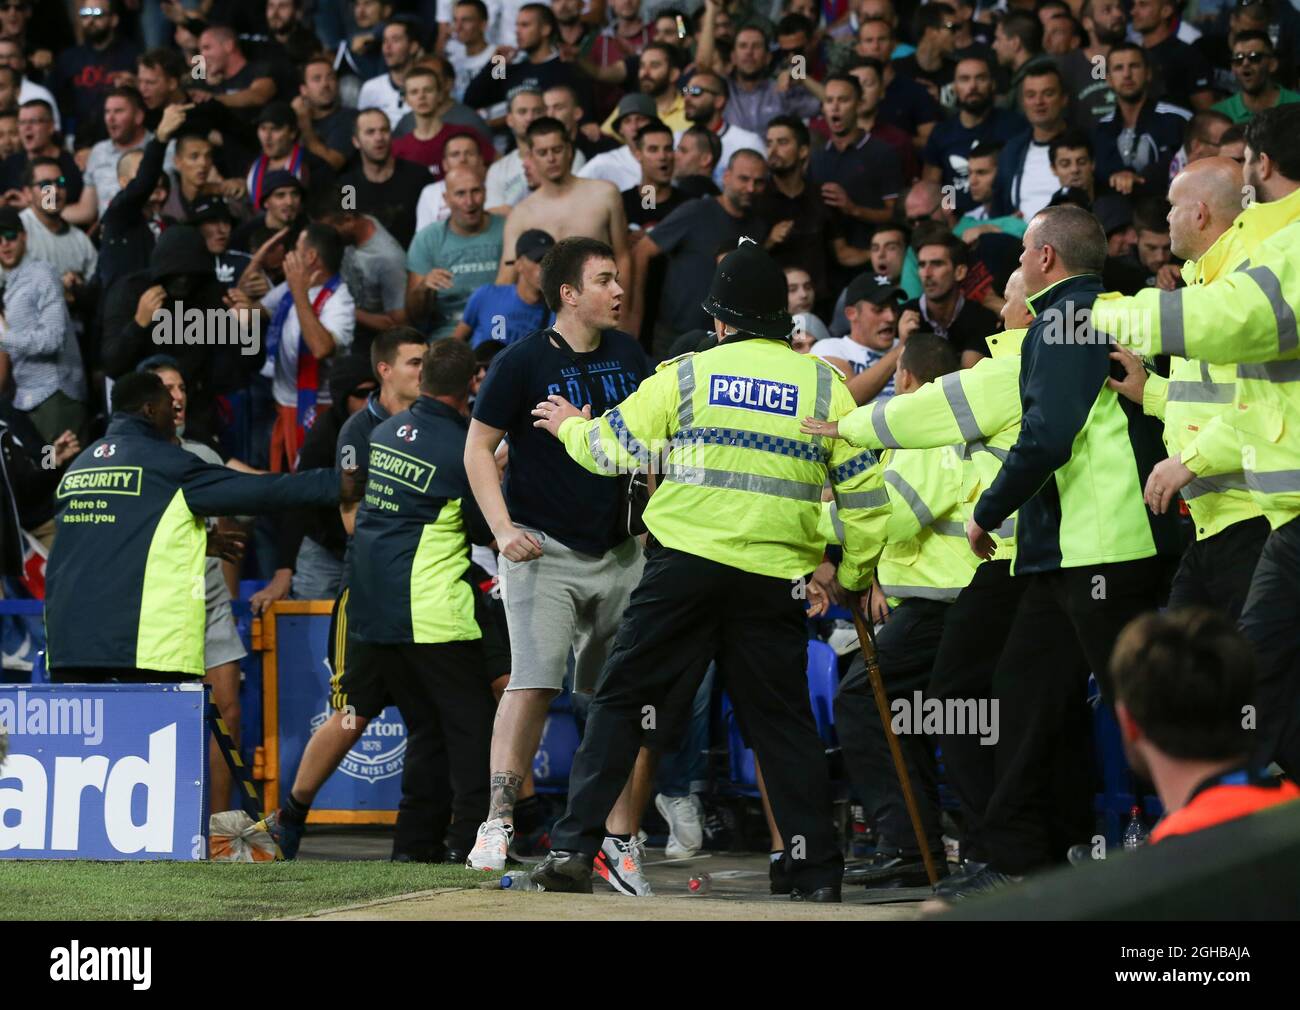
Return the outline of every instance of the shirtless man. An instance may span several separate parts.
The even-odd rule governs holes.
[[[572,174],[573,146],[562,123],[549,117],[541,117],[530,124],[525,137],[529,161],[538,181],[538,188],[513,209],[506,220],[501,262],[496,284],[514,283],[515,244],[519,235],[532,228],[545,231],[557,240],[578,236],[596,239],[609,245],[614,251],[620,279],[625,285],[630,274],[630,259],[627,244],[627,224],[620,194],[613,184],[603,181],[578,178]]]

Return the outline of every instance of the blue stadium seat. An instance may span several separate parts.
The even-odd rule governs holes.
[[[537,792],[551,794],[566,793],[568,789],[570,772],[579,741],[577,726],[571,711],[558,712],[553,710],[548,714],[533,765],[534,784]]]

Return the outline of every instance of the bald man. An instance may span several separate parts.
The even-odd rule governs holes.
[[[1208,464],[1181,492],[1195,523],[1196,539],[1184,555],[1170,591],[1169,609],[1197,605],[1215,608],[1235,621],[1240,614],[1269,526],[1246,488],[1239,436],[1230,423],[1235,395],[1236,367],[1172,357],[1168,380],[1147,373],[1140,360],[1126,350],[1118,349],[1110,355],[1124,366],[1124,380],[1109,379],[1107,384],[1164,421],[1164,442],[1171,456],[1153,469],[1146,488],[1146,500],[1155,513],[1169,508],[1178,474],[1192,474],[1184,462],[1198,456]],[[1248,259],[1232,226],[1245,204],[1242,166],[1230,158],[1214,157],[1194,161],[1176,176],[1169,189],[1171,250],[1186,261],[1181,272],[1188,285],[1205,284],[1233,271]]]

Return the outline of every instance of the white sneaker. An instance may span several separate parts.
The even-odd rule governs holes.
[[[479,827],[475,844],[466,862],[467,868],[484,871],[504,871],[509,847],[514,833],[513,826],[498,818],[484,823]]]
[[[644,849],[640,839],[634,836],[628,843],[606,835],[601,850],[596,855],[593,866],[594,872],[604,879],[616,892],[635,897],[653,897],[653,891],[642,870]]]
[[[670,832],[664,855],[671,859],[693,857],[703,846],[702,805],[698,797],[693,794],[683,797],[670,797],[659,793],[655,800],[655,807],[668,824]]]

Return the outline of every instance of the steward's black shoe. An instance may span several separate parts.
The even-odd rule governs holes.
[[[840,885],[829,885],[810,891],[805,891],[796,887],[791,891],[791,901],[823,903],[842,903],[842,893]]]
[[[770,893],[774,895],[788,895],[792,893],[794,887],[790,872],[789,857],[783,852],[780,858],[769,862],[769,871]]]
[[[978,897],[998,891],[1019,882],[1024,878],[1011,876],[996,870],[989,866],[985,866],[965,879],[942,895],[948,901],[955,902]]]
[[[930,882],[924,863],[918,856],[905,856],[896,852],[884,852],[876,854],[864,861],[846,867],[843,879],[844,883],[859,885],[870,888],[928,886]],[[946,867],[941,853],[933,856],[937,867]]]
[[[592,876],[593,858],[580,853],[552,851],[529,875],[531,882],[546,891],[592,894]]]
[[[975,876],[987,868],[987,863],[967,859],[960,864],[960,868],[941,880],[934,888],[935,896],[943,898],[949,898],[953,892],[961,889]]]

